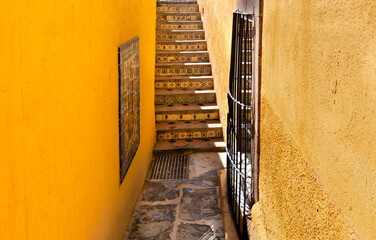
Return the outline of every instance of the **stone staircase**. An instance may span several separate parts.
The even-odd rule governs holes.
[[[196,152],[211,151],[225,151],[225,144],[223,140],[223,133],[221,124],[219,120],[219,111],[216,101],[216,96],[213,86],[213,80],[203,25],[198,5],[196,0],[158,0],[157,7],[156,42],[155,93],[157,141],[154,149],[154,153],[164,153],[178,151]]]

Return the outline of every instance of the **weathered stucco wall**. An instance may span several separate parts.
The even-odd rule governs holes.
[[[284,125],[279,117],[266,99],[262,99],[261,129],[260,130],[261,137],[260,172],[260,206],[262,213],[263,224],[266,229],[266,233],[267,239],[286,239],[290,240],[297,239],[334,239],[339,240],[358,239],[356,234],[346,216],[328,192],[325,185],[309,163],[306,157],[291,134]]]
[[[48,1],[24,1],[14,0],[0,3],[0,102],[0,239],[14,240],[33,239],[79,239],[121,239],[135,202],[142,187],[151,158],[155,138],[154,101],[155,26],[156,0],[131,1],[87,0]],[[136,36],[140,37],[141,140],[139,148],[123,184],[119,187],[118,76],[118,45]]]
[[[212,72],[214,80],[214,86],[216,93],[218,105],[220,109],[220,119],[225,132],[227,122],[227,115],[228,109],[227,98],[229,74],[230,67],[231,53],[232,20],[233,15],[232,13],[236,8],[236,0],[198,0],[200,6],[200,10],[204,24],[205,33],[208,46],[209,55],[212,67]]]
[[[334,1],[311,1],[272,0],[264,1],[262,39],[262,99],[261,108],[260,207],[269,239],[376,239],[376,111],[376,39],[375,35],[376,23],[376,2],[371,0],[351,1],[342,0]]]

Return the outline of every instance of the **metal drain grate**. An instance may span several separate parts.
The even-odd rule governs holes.
[[[149,179],[188,179],[189,166],[189,162],[188,155],[155,155],[152,163],[149,175]]]

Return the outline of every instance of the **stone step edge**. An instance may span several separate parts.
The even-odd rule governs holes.
[[[202,75],[198,76],[179,76],[163,77],[155,77],[156,82],[157,81],[174,80],[198,80],[209,79],[213,80],[214,79],[212,75]]]
[[[181,15],[179,14],[184,15],[193,14],[197,15],[195,14],[200,14],[200,12],[195,12],[197,11],[193,12],[169,12],[163,11],[159,11],[158,10],[157,15],[169,14],[174,15]]]
[[[203,21],[201,20],[157,20],[157,23],[187,23],[191,24],[196,23],[203,23]]]
[[[157,141],[154,147],[154,153],[162,153],[167,152],[171,153],[176,152],[182,153],[183,152],[223,152],[226,150],[225,145],[223,138],[211,138],[210,140],[202,144],[194,146],[189,144],[184,146],[177,146],[168,148],[157,146],[164,143],[170,144],[168,140],[163,140]],[[191,141],[200,141],[200,139],[195,139]],[[177,140],[180,141],[186,141],[184,140]]]
[[[173,51],[175,52],[169,51],[156,51],[156,55],[164,54],[168,55],[175,54],[209,54],[209,52],[204,50],[200,50],[196,51]]]
[[[171,125],[178,126],[183,124],[187,125],[188,124],[218,124],[222,126],[222,125],[219,119],[215,120],[175,120],[167,121],[167,122],[171,122],[175,123]],[[156,129],[160,129],[164,128],[159,126],[159,125],[163,124],[163,125],[168,123],[164,122],[165,123],[158,122],[156,122]],[[185,123],[188,122],[190,123]]]
[[[220,123],[220,126],[212,127],[201,127],[183,128],[177,128],[173,129],[159,128],[156,129],[158,133],[173,132],[193,131],[208,130],[222,130],[222,126]]]
[[[198,90],[190,89],[184,90],[176,89],[176,91],[172,90],[172,91],[161,90],[157,89],[159,90],[155,90],[155,96],[160,96],[183,95],[197,95],[214,94],[216,93],[214,89],[206,90]]]
[[[197,5],[198,8],[198,4],[197,2],[195,3],[192,2],[191,4],[191,2],[187,3],[170,3],[172,4],[168,3],[169,4],[163,3],[158,3],[157,1],[157,7],[166,6],[164,5],[169,6],[174,6],[172,7],[180,6],[195,5]]]
[[[155,114],[159,114],[178,113],[200,113],[217,112],[220,110],[219,109],[217,105],[205,105],[199,106],[201,105],[195,105],[195,108],[188,108],[193,106],[191,105],[193,104],[188,104],[185,109],[176,109],[175,105],[171,107],[169,107],[165,109],[159,109],[161,106],[165,107],[168,105],[156,105],[155,108]]]
[[[173,62],[171,63],[157,63],[156,62],[155,67],[164,67],[181,66],[200,66],[202,65],[207,66],[211,66],[211,63],[209,62],[200,62],[186,63],[182,63],[178,62],[178,63]]]
[[[206,40],[200,39],[196,40],[156,40],[156,44],[161,43],[200,43],[202,42],[206,43]]]
[[[202,29],[156,29],[157,32],[161,32],[174,33],[184,33],[189,32],[187,33],[194,32],[203,32],[206,30]]]

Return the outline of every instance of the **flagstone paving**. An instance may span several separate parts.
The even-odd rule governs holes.
[[[189,178],[184,180],[146,180],[143,190],[135,207],[131,220],[128,225],[124,238],[124,240],[129,239],[145,240],[149,239],[158,240],[166,240],[171,239],[186,240],[203,239],[207,240],[224,239],[224,234],[219,193],[219,183],[218,170],[224,169],[224,166],[226,158],[225,153],[207,153],[194,153],[189,155]]]

